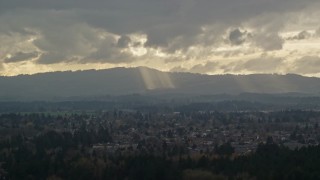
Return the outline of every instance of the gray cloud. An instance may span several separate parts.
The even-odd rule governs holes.
[[[83,24],[70,21],[72,22],[66,22],[63,27],[48,23],[45,27],[45,29],[41,29],[41,36],[34,41],[34,45],[44,53],[40,58],[38,62],[46,64],[58,63],[64,61],[70,61],[75,60],[74,56],[81,57],[86,56],[92,52],[95,47],[99,45],[100,40],[94,29],[90,28],[87,24]],[[58,22],[61,20],[53,18]]]
[[[230,27],[240,27],[244,24],[254,31],[250,43],[266,51],[281,50],[283,45],[284,41],[278,34],[283,25],[283,14],[299,11],[308,6],[313,6],[316,0],[197,0],[164,0],[160,1],[148,0],[94,0],[90,1],[84,0],[27,0],[11,0],[0,2],[0,33],[9,34],[13,32],[28,36],[35,36],[34,45],[42,54],[38,59],[37,63],[48,64],[66,62],[82,63],[99,62],[117,63],[134,61],[133,55],[126,51],[127,46],[135,43],[129,36],[133,34],[141,34],[147,37],[146,43],[141,45],[147,48],[154,48],[171,54],[178,50],[185,51],[194,46],[200,46],[204,48],[221,43],[221,38]],[[246,32],[235,28],[228,37],[231,44],[239,45],[246,41]],[[102,35],[108,33],[112,35]]]
[[[284,40],[278,35],[280,34],[274,33],[262,32],[264,33],[256,34],[253,37],[253,43],[258,47],[264,50],[268,51],[281,50],[283,47]]]
[[[294,64],[294,73],[311,74],[320,73],[320,57],[318,56],[307,56],[296,60],[293,64]]]
[[[188,72],[188,69],[180,66],[177,66],[172,68],[169,70],[172,72]]]
[[[236,62],[235,61],[228,63],[221,62],[215,61],[210,61],[206,63],[202,64],[198,64],[193,66],[190,68],[184,68],[180,66],[177,66],[171,69],[171,71],[176,72],[184,72],[201,73],[205,74],[206,73],[213,73],[219,71],[221,71],[225,73],[276,73],[280,71],[285,67],[285,63],[283,59],[271,56],[271,55],[264,54],[259,57],[247,60],[244,60]]]
[[[45,53],[41,54],[38,60],[37,59],[37,63],[42,64],[52,64],[60,62],[69,62],[73,60],[76,60],[71,57],[69,57],[60,53],[54,52],[48,52],[50,53]]]
[[[270,56],[266,55],[263,55],[258,58],[254,58],[243,62],[237,63],[233,63],[231,66],[233,65],[232,71],[248,71],[258,73],[274,73],[278,72],[279,68],[283,65],[283,59]]]
[[[121,52],[121,49],[118,48],[117,45],[113,44],[110,44],[110,42],[105,42],[94,52],[92,53],[87,57],[81,60],[84,62],[89,62],[87,61],[96,62],[105,62],[117,64],[117,63],[130,62],[134,60],[134,58],[130,53],[126,52]]]
[[[38,60],[38,63],[43,64],[50,64],[62,62],[74,62],[78,63],[99,62],[105,62],[115,64],[133,61],[134,59],[130,53],[122,51],[129,42],[119,42],[124,40],[118,40],[112,35],[107,35],[107,37],[100,39],[91,34],[93,32],[85,32],[85,34],[80,33],[76,35],[70,34],[69,38],[80,38],[67,41],[72,44],[64,44],[64,46],[56,48],[56,45],[58,45],[60,40],[63,41],[63,37],[56,39],[40,39],[41,41],[35,43],[38,48],[45,51]],[[88,37],[83,37],[87,35],[89,36],[89,40]],[[82,40],[84,42],[78,42]],[[67,48],[70,46],[71,48]],[[95,41],[92,40],[95,39]]]
[[[315,33],[316,36],[320,37],[320,28],[318,28]]]
[[[312,37],[312,34],[307,31],[302,31],[297,34],[297,35],[287,38],[287,40],[302,40],[307,39]]]
[[[117,46],[121,48],[127,48],[131,42],[131,38],[127,36],[123,35],[125,36],[122,36],[118,39]]]
[[[204,64],[199,64],[195,65],[190,68],[186,68],[179,66],[177,66],[171,69],[170,71],[173,72],[187,72],[198,73],[202,74],[211,73],[218,69],[219,69],[220,65],[218,62],[208,62]]]
[[[239,45],[243,44],[246,40],[246,38],[248,34],[246,31],[241,31],[241,30],[237,28],[238,29],[235,29],[231,31],[230,30],[229,36],[230,37],[228,37],[231,44],[234,45]]]
[[[38,52],[18,52],[12,55],[10,56],[12,57],[6,57],[4,60],[5,63],[13,63],[18,62],[25,61],[36,58],[40,55],[39,54]]]
[[[192,67],[189,71],[195,73],[208,73],[213,72],[219,68],[219,63],[215,62],[208,62],[202,65],[203,64],[200,64],[196,65]]]

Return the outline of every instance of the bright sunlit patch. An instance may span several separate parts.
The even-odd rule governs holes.
[[[303,52],[311,50],[319,50],[320,44],[320,39],[311,39],[309,40],[294,41],[288,42],[284,45],[284,49],[287,50],[300,50],[298,51]]]
[[[245,78],[242,78],[232,77],[235,78],[235,82],[238,84],[242,91],[246,92],[259,93],[257,92],[264,93],[262,90],[263,89],[265,93],[269,92],[278,91],[281,86],[281,90],[280,91],[284,93],[286,92],[290,92],[294,89],[296,89],[296,84],[286,81],[285,78],[280,78],[276,76],[278,75],[271,75],[266,77],[268,78],[263,80],[266,83],[262,84],[258,82],[257,84]]]
[[[135,56],[142,56],[147,54],[147,49],[143,47],[129,47],[131,53]]]
[[[8,54],[4,57],[8,58],[12,58],[12,55],[10,54]]]
[[[170,89],[175,88],[175,87],[170,77],[167,73],[163,72],[157,72],[151,71],[147,68],[143,67],[139,67],[139,69],[140,73],[145,85],[146,89],[150,90],[161,89]]]

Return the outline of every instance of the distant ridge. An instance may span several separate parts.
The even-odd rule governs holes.
[[[252,93],[277,94],[282,93],[293,94],[297,93],[319,95],[320,91],[320,79],[313,77],[306,77],[293,74],[283,75],[265,74],[243,75],[208,75],[187,73],[163,72],[157,70],[144,67],[136,68],[117,68],[102,70],[95,70],[56,72],[41,73],[32,75],[22,75],[10,77],[0,77],[0,101],[35,100],[51,100],[57,98],[96,96],[115,95],[142,94],[179,94],[202,95],[229,94]]]

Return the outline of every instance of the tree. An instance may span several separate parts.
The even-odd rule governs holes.
[[[225,143],[220,146],[216,146],[215,149],[215,153],[221,156],[229,156],[233,154],[234,153],[234,149],[231,145],[229,141],[228,143]]]

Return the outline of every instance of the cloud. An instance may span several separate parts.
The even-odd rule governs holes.
[[[173,72],[186,72],[197,73],[201,74],[212,73],[219,69],[220,65],[220,63],[211,61],[209,61],[203,64],[197,64],[193,66],[190,68],[186,68],[181,66],[177,66],[171,69],[170,71]]]
[[[248,33],[246,31],[242,31],[238,28],[236,29],[235,29],[231,31],[230,30],[229,36],[230,37],[228,37],[231,44],[234,45],[239,45],[243,44],[246,40]]]
[[[189,71],[193,73],[203,73],[203,74],[207,73],[211,73],[218,69],[219,65],[219,63],[215,62],[208,62],[204,64],[199,64],[192,67]]]
[[[172,68],[171,67],[170,72],[188,72],[188,69],[180,66],[176,66]]]
[[[194,65],[189,68],[178,66],[174,67],[169,71],[178,72],[188,72],[204,74],[219,73],[242,73],[246,74],[251,73],[275,73],[284,72],[286,68],[287,64],[285,63],[284,59],[276,57],[274,57],[271,55],[264,54],[258,57],[245,60],[241,60],[228,62],[214,61],[209,61],[202,64],[198,64]]]
[[[318,37],[320,37],[320,28],[319,28],[315,31],[315,35]]]
[[[47,64],[57,63],[65,61],[72,61],[78,59],[77,57],[83,57],[89,54],[94,51],[94,50],[101,40],[99,36],[97,31],[84,23],[72,22],[62,22],[64,25],[64,27],[54,24],[47,24],[45,29],[41,29],[41,35],[34,40],[34,44],[40,51],[44,52],[37,62]],[[54,18],[54,20],[58,21],[58,25],[61,20]]]
[[[108,40],[103,42],[102,43],[97,50],[92,53],[88,56],[83,59],[82,61],[89,62],[87,61],[101,62],[105,62],[117,64],[117,63],[130,62],[134,60],[134,59],[133,55],[129,52],[128,51],[124,51],[120,48],[119,47],[119,40],[116,44],[111,41],[113,40],[109,41]],[[128,44],[125,45],[128,46]]]
[[[7,57],[4,59],[4,63],[12,63],[24,61],[31,60],[38,57],[39,55],[39,53],[37,52],[18,52],[14,54],[9,57]]]
[[[66,62],[76,64],[98,63],[127,64],[143,60],[135,55],[144,52],[148,55],[143,57],[149,61],[174,57],[178,61],[210,59],[210,55],[224,57],[216,50],[222,47],[227,46],[232,48],[237,47],[248,46],[255,51],[265,52],[270,51],[279,51],[283,49],[285,40],[279,35],[293,19],[297,17],[309,7],[320,7],[315,0],[215,0],[163,0],[159,1],[151,0],[94,0],[90,1],[84,0],[27,0],[12,0],[1,2],[0,11],[0,37],[4,36],[14,43],[0,45],[0,50],[6,54],[13,54],[17,52],[38,52],[37,60],[32,62],[48,65]],[[195,72],[208,72],[216,67],[209,64],[202,64],[190,69]],[[243,52],[240,48],[237,54],[229,52],[231,58],[235,57]],[[298,38],[307,38],[306,34],[302,33]],[[227,38],[228,44],[224,43]]]
[[[117,46],[121,48],[127,48],[131,42],[131,38],[125,35],[123,36],[122,36],[118,39]]]
[[[320,73],[320,57],[318,56],[307,56],[303,57],[294,61],[293,66],[294,67],[293,69],[294,73],[307,74],[313,74]]]
[[[253,35],[253,44],[262,49],[266,51],[271,51],[280,50],[283,48],[284,40],[278,35],[280,34],[274,33],[263,32],[258,34]]]
[[[37,58],[37,63],[42,64],[52,64],[60,62],[69,62],[75,60],[76,60],[71,57],[67,57],[67,56],[57,52],[50,52],[48,53],[42,53],[38,59]]]
[[[11,58],[15,54],[19,52],[37,52],[37,50],[36,50],[31,47],[32,45],[32,43],[27,40],[31,39],[29,35],[21,35],[16,33],[6,34],[1,34],[0,32],[0,61],[8,58],[10,54]],[[1,25],[0,27],[1,29]]]
[[[304,30],[304,31],[299,32],[298,34],[291,37],[287,38],[287,40],[303,40],[308,39],[312,37],[312,34],[307,31]]]
[[[74,23],[78,21],[86,23],[95,28],[102,28],[111,33],[121,35],[131,34],[139,32],[147,35],[148,39],[146,46],[167,48],[173,44],[178,48],[185,48],[191,46],[196,42],[200,34],[204,36],[211,36],[208,34],[204,34],[203,27],[214,24],[226,25],[230,27],[242,23],[251,19],[267,13],[282,13],[296,11],[303,8],[308,5],[312,4],[313,0],[307,0],[303,2],[296,0],[289,1],[285,0],[244,0],[240,1],[228,0],[224,1],[216,0],[208,1],[186,0],[171,0],[157,1],[135,0],[121,0],[117,1],[107,0],[105,1],[95,0],[88,2],[84,0],[55,1],[43,0],[30,0],[27,2],[20,0],[14,0],[1,3],[2,12],[12,12],[23,9],[31,9],[33,14],[42,11],[41,13],[47,12],[49,14],[27,19],[30,21],[38,21],[37,19],[45,19],[49,16],[60,16],[60,22],[49,18],[50,22],[57,26],[66,25],[69,20]],[[30,12],[24,11],[25,16],[29,16]],[[14,16],[14,13],[8,13]],[[42,22],[45,26],[46,22]],[[52,12],[54,9],[56,13]]]
[[[261,55],[260,57],[247,60],[242,62],[230,64],[233,65],[232,71],[241,72],[261,73],[275,73],[281,71],[281,69],[284,65],[284,63],[283,59],[267,55]]]

